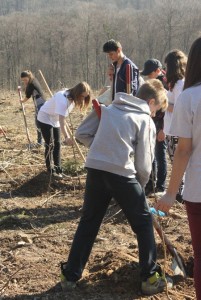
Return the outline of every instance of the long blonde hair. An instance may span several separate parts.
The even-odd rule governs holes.
[[[83,82],[79,83],[75,86],[69,89],[69,97],[68,95],[69,100],[74,102],[76,107],[79,107],[79,109],[84,111],[85,110],[87,109],[90,103],[91,99],[91,89],[87,82]],[[79,98],[83,93],[87,93],[88,95],[83,99],[85,100],[80,100],[80,98]]]

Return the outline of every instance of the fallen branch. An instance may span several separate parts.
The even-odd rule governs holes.
[[[0,295],[2,295],[4,291],[8,286],[11,280],[12,279],[13,279],[15,275],[25,267],[25,265],[22,266],[16,271],[11,275],[10,274],[9,278],[2,288],[0,290]]]

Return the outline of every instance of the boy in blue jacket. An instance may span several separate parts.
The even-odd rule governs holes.
[[[127,93],[126,70],[126,65],[130,64],[131,68],[131,80],[130,84],[131,88],[130,94],[135,95],[139,87],[139,71],[137,66],[128,58],[123,54],[121,43],[112,39],[107,42],[103,45],[103,52],[107,53],[108,54],[108,58],[112,61],[114,69],[113,81],[112,92],[112,99],[114,99],[116,93],[121,92]]]
[[[95,111],[92,111],[79,127],[76,132],[76,138],[82,143],[90,147],[86,161],[87,175],[84,202],[82,216],[76,232],[67,262],[61,264],[61,270],[62,271],[61,280],[62,288],[67,290],[76,287],[76,283],[81,277],[90,254],[101,224],[111,199],[115,198],[125,215],[133,231],[137,236],[139,251],[139,259],[140,273],[142,282],[141,287],[144,294],[151,295],[163,291],[166,285],[165,279],[162,275],[159,267],[156,263],[156,248],[153,230],[152,219],[144,192],[144,188],[148,180],[151,171],[155,145],[156,133],[155,126],[151,117],[155,115],[156,111],[167,106],[167,99],[165,91],[162,84],[159,80],[151,80],[143,85],[140,89],[137,95],[139,98],[123,93],[117,93],[113,102],[107,107],[101,105],[101,119],[99,119]],[[170,286],[173,284],[169,281]]]

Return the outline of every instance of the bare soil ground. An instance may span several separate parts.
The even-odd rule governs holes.
[[[23,300],[27,299],[40,300],[59,299],[82,300],[114,300],[155,299],[168,299],[167,294],[163,293],[152,297],[145,297],[140,294],[139,287],[138,249],[136,240],[122,213],[117,213],[120,209],[113,201],[109,208],[96,241],[82,280],[80,281],[77,289],[66,294],[62,293],[59,282],[60,278],[60,262],[66,260],[77,224],[82,210],[84,187],[84,178],[79,179],[68,177],[56,182],[46,174],[43,155],[44,147],[27,150],[27,141],[17,93],[8,93],[1,91],[0,98],[0,123],[10,140],[6,140],[0,131],[0,278],[0,299],[18,299]],[[185,280],[179,276],[174,276],[170,268],[171,258],[168,254],[166,265],[168,273],[173,276],[175,285],[173,290],[169,291],[169,299],[177,300],[184,299],[195,299],[192,275],[192,267],[193,263],[191,242],[185,210],[183,205],[177,203],[170,215],[162,220],[165,232],[183,258],[186,266],[188,276]],[[36,136],[33,105],[31,101],[26,106],[28,124],[32,140],[35,142]],[[74,159],[72,148],[63,146],[62,151],[63,163]],[[156,234],[158,249],[158,260],[163,266],[164,254],[160,239]],[[81,121],[82,116],[75,112],[72,118],[74,128]],[[85,154],[86,149],[82,148]]]

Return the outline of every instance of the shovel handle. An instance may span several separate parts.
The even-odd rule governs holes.
[[[93,99],[92,101],[93,107],[96,112],[99,119],[101,118],[101,106],[97,99]]]
[[[131,66],[132,65],[128,64],[126,66],[126,90],[127,94],[131,94]]]

